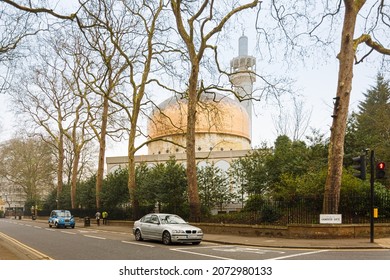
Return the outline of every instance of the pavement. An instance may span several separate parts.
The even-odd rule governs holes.
[[[229,235],[211,234],[205,233],[202,241],[222,244],[263,247],[282,248],[311,249],[371,249],[390,249],[390,238],[375,238],[371,243],[369,238],[361,238],[325,239],[294,239],[267,237],[257,237],[247,236]],[[19,260],[42,259],[41,257],[30,250],[26,250],[20,242],[8,237],[0,232],[0,260]],[[132,236],[132,230],[129,226],[106,225],[97,226],[97,225],[93,223],[86,228],[101,231],[128,232]],[[36,222],[47,223],[47,220],[36,220]],[[76,225],[76,228],[85,228],[84,225]]]

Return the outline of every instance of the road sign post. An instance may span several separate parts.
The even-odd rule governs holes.
[[[374,243],[374,192],[375,174],[374,176],[375,168],[375,154],[373,150],[371,151],[370,162],[370,187],[370,242],[373,243]]]

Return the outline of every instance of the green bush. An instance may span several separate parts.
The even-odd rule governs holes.
[[[264,204],[260,212],[261,220],[262,223],[272,223],[278,221],[282,216],[282,215],[278,209],[269,204]]]
[[[253,195],[249,197],[243,209],[243,211],[247,212],[258,211],[261,209],[265,201],[263,197],[260,195]]]

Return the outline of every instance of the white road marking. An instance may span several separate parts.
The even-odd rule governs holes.
[[[53,231],[54,233],[55,229],[47,228],[46,228],[44,229],[48,231]]]
[[[89,235],[83,235],[86,237],[98,239],[104,240],[107,238],[95,236]]]
[[[196,255],[208,257],[217,259],[228,260],[233,260],[235,259],[228,258],[212,255],[207,254],[199,253],[188,251],[187,251],[183,248],[179,249],[169,249],[172,251],[177,251],[182,253],[186,253]],[[203,246],[202,250],[204,248]]]
[[[77,230],[81,233],[97,233],[97,231],[93,230]]]
[[[269,260],[275,260],[286,259],[290,258],[297,257],[305,255],[316,254],[329,251],[330,250],[320,250],[318,251],[307,252],[303,253],[290,255],[274,258],[266,259]]]
[[[34,226],[34,228],[42,229],[42,227],[38,226]]]
[[[145,244],[137,242],[121,241],[123,243],[129,244],[142,246],[147,247],[154,248],[155,246],[153,245]]]
[[[285,252],[281,251],[271,250],[259,248],[247,247],[231,246],[228,246],[224,247],[219,247],[212,249],[215,251],[229,252],[248,253],[264,255],[264,254],[269,253],[285,254]]]
[[[75,235],[76,233],[68,231],[60,231],[63,233]]]

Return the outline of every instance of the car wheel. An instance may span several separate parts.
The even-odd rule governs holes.
[[[75,227],[75,225],[72,225],[71,228],[74,229]]]
[[[52,228],[52,224],[49,224],[49,227]]]
[[[135,240],[138,241],[142,241],[143,240],[141,232],[138,228],[135,232]]]
[[[198,245],[202,242],[192,242],[193,245]]]
[[[167,245],[171,244],[171,236],[169,232],[168,231],[164,231],[163,233],[162,240],[163,244]]]
[[[55,222],[54,226],[57,228],[59,228],[59,226],[57,222]]]

